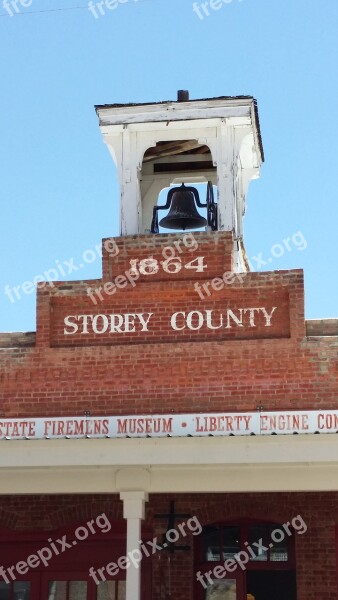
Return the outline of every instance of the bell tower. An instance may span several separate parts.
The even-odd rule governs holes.
[[[264,159],[256,101],[251,96],[229,97],[195,100],[190,100],[188,91],[180,90],[176,101],[140,104],[117,104],[96,106],[100,129],[118,170],[120,185],[120,232],[122,236],[159,233],[161,224],[157,216],[163,204],[170,210],[169,218],[161,220],[170,229],[192,229],[205,226],[208,231],[228,231],[233,232],[236,269],[243,270],[244,250],[242,242],[243,234],[242,220],[245,213],[247,192],[250,181],[259,177],[260,167]],[[169,190],[167,202],[159,201],[159,195],[164,188]],[[199,185],[201,198],[196,197],[194,185]],[[206,208],[206,220],[199,212],[202,207]],[[187,208],[189,219],[185,220]],[[174,188],[183,185],[180,190]]]

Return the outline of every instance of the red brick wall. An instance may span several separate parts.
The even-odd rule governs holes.
[[[169,281],[173,277],[164,270],[162,263],[174,256],[181,259],[182,267],[180,271],[175,274],[175,280],[201,279],[193,269],[185,269],[184,265],[199,256],[204,256],[207,267],[202,278],[216,277],[225,272],[233,270],[233,244],[231,232],[215,232],[208,234],[201,232],[179,234],[127,236],[113,239],[109,238],[102,240],[103,280],[107,281],[125,273],[131,266],[130,260],[135,258],[139,261],[151,257],[159,262],[159,271],[150,277],[152,281]],[[141,274],[139,281],[148,281],[149,277]]]
[[[134,288],[116,290],[116,294],[95,307],[93,303],[90,312],[121,309],[128,313],[129,306],[161,315],[156,330],[142,339],[141,333],[135,334],[137,343],[122,344],[121,336],[113,343],[105,336],[98,336],[85,347],[75,346],[84,343],[79,336],[63,336],[60,323],[64,314],[82,314],[87,308],[84,302],[91,302],[85,295],[88,286],[100,286],[105,281],[58,283],[41,287],[38,294],[36,346],[5,348],[0,351],[0,409],[5,417],[80,415],[89,410],[94,415],[176,412],[255,410],[259,404],[266,410],[337,408],[337,339],[305,338],[303,275],[301,271],[248,273],[240,286],[227,286],[221,291],[216,291],[202,301],[193,289],[194,280],[177,281],[174,274],[169,282],[139,281]],[[215,306],[254,306],[256,302],[263,306],[281,306],[271,328],[258,326],[251,330],[233,329],[233,340],[226,330],[175,331],[168,327],[168,317],[176,310],[202,310]],[[229,234],[217,234],[215,239],[208,234],[201,234],[207,237],[199,241],[207,263],[223,269],[227,262],[223,255],[224,248],[229,246]],[[118,259],[122,261],[128,239],[133,249],[151,244],[156,237],[140,236],[124,239]],[[210,271],[199,275],[201,285],[215,275],[214,266]],[[273,332],[279,337],[268,339]],[[180,236],[170,236],[171,241]],[[245,334],[247,339],[238,339]]]
[[[37,329],[37,345],[54,347],[169,342],[239,339],[281,338],[304,336],[304,309],[303,280],[301,271],[238,275],[232,274],[232,240],[229,233],[211,234],[193,234],[162,236],[132,236],[116,240],[103,240],[103,279],[95,281],[58,283],[40,286],[38,296]],[[228,316],[227,309],[231,309],[237,318],[241,317],[243,326],[236,326],[234,316]],[[126,324],[119,321],[127,312],[129,331],[124,331]],[[262,310],[273,314],[269,323]],[[189,313],[194,313],[189,327],[186,323]],[[179,312],[176,325],[172,321],[172,315]],[[140,313],[149,322],[141,324]],[[85,327],[83,323],[84,315],[89,316]],[[218,328],[222,316],[223,326]],[[65,322],[67,316],[71,321]]]
[[[150,252],[157,257],[163,242],[161,238],[147,237],[120,240],[117,262],[106,253],[103,257],[104,277],[103,281],[60,283],[39,288],[36,345],[9,347],[0,350],[0,411],[5,418],[18,417],[81,415],[88,410],[93,415],[107,415],[182,412],[253,411],[260,404],[265,410],[288,409],[338,409],[337,338],[309,338],[305,336],[303,279],[301,271],[247,274],[242,286],[229,286],[202,301],[193,289],[195,281],[205,282],[230,270],[232,241],[228,234],[203,234],[198,240],[209,269],[199,275],[187,269],[177,277],[166,275],[148,281],[145,276],[133,287],[119,290],[96,307],[92,304],[91,311],[106,308],[125,311],[138,306],[141,311],[162,310],[163,319],[171,311],[210,306],[222,302],[226,307],[231,303],[268,306],[279,302],[283,307],[274,338],[258,327],[255,340],[249,331],[246,339],[220,339],[212,332],[201,331],[199,335],[182,335],[163,326],[152,338],[139,338],[132,344],[102,342],[84,347],[68,341],[67,348],[59,324],[62,316],[84,310],[87,286],[97,287],[125,271],[135,250],[139,258]],[[297,537],[298,600],[332,600],[337,597],[334,527],[338,520],[338,493],[321,494],[263,494],[178,496],[176,509],[197,514],[203,524],[217,520],[243,516],[274,519],[283,522],[300,513],[309,526],[308,534]],[[51,529],[93,516],[103,510],[115,518],[121,518],[121,505],[116,499],[99,496],[64,497],[0,497],[0,526],[16,530]],[[193,554],[174,557],[171,565],[173,586],[172,595],[177,600],[192,600]],[[154,560],[154,600],[162,600],[161,585],[168,580],[168,562],[163,558]],[[153,521],[153,513],[168,510],[168,497],[153,497],[148,507],[148,521],[155,533],[160,531],[161,523]]]
[[[185,284],[173,282],[167,283],[164,288],[159,284],[150,283],[145,286],[139,283],[136,289],[129,289],[112,299],[105,295],[103,300],[95,306],[87,296],[78,296],[76,286],[74,285],[74,298],[55,296],[52,301],[51,332],[51,345],[55,347],[122,344],[168,342],[223,340],[229,339],[286,338],[290,336],[289,304],[289,294],[293,291],[291,283],[286,290],[281,283],[282,277],[277,278],[269,287],[265,286],[265,279],[248,275],[244,286],[232,285],[229,289],[218,292],[213,292],[212,297],[201,300],[193,289]],[[111,331],[111,315],[116,315],[116,319],[126,313],[130,315],[141,314],[147,323],[145,333],[144,326],[138,317],[131,316],[128,327],[135,329],[135,333]],[[65,327],[64,319],[70,315],[74,326],[80,326],[79,331],[83,330],[82,315],[80,323],[75,323],[76,316],[85,314],[91,316],[86,328],[87,334],[80,333],[65,335],[64,330],[73,331],[73,325]],[[250,313],[246,308],[263,307],[269,315],[277,308],[272,317],[270,327],[265,326],[266,320],[262,312],[254,314],[255,327],[250,327]],[[247,310],[243,317],[243,322],[246,326],[238,327],[232,318],[226,319],[225,308],[233,309],[236,318],[240,316],[239,309]],[[212,327],[219,327],[221,313],[223,318],[223,328],[208,329],[206,310],[213,310],[210,321]],[[194,313],[191,323],[192,329],[182,329],[187,321],[181,313]],[[97,326],[101,334],[94,334],[90,319],[95,315],[99,315]],[[174,330],[171,323],[173,313],[180,313],[174,322],[180,331]],[[203,318],[203,325],[198,330],[200,314]]]
[[[169,500],[174,498],[176,511],[190,514],[197,517],[202,525],[222,521],[247,518],[274,521],[281,524],[291,521],[293,517],[300,515],[308,527],[307,533],[295,536],[297,578],[297,600],[317,600],[323,596],[327,600],[336,600],[337,592],[335,527],[338,522],[338,493],[298,493],[268,494],[252,494],[182,495],[172,496],[152,495],[147,506],[146,526],[153,536],[157,536],[159,540],[166,529],[167,523],[166,519],[154,519],[156,513],[166,513],[169,508]],[[54,529],[65,530],[73,523],[82,524],[104,512],[113,520],[122,518],[122,505],[117,496],[78,496],[0,497],[0,527],[11,528],[15,531],[50,531]],[[178,544],[189,544],[192,551],[175,553],[171,558],[169,567],[168,556],[165,552],[156,554],[152,561],[153,600],[163,600],[164,592],[168,593],[170,585],[172,596],[177,600],[192,600],[195,571],[193,548],[198,536],[180,538]],[[3,532],[0,535],[0,546],[9,536]],[[106,562],[110,562],[109,554]]]

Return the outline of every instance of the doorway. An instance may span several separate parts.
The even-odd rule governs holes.
[[[45,532],[16,533],[8,530],[0,532],[0,565],[2,564],[3,574],[0,578],[0,600],[126,600],[126,569],[119,568],[114,577],[110,577],[104,568],[109,564],[115,563],[126,554],[126,525],[124,521],[111,521],[110,531],[99,531],[80,540],[80,534],[84,534],[84,526],[76,527],[76,523],[66,528]],[[151,600],[151,560],[144,556],[141,567],[141,600]],[[151,532],[142,529],[142,540],[151,539]],[[96,580],[90,573],[96,573]],[[64,542],[62,549],[60,541]],[[74,535],[78,531],[78,538]]]
[[[195,552],[195,600],[272,600],[297,600],[294,537],[294,532],[290,530],[284,530],[282,525],[275,523],[244,519],[234,522],[217,523],[205,526],[196,543]]]
[[[275,600],[296,600],[296,581],[295,572],[291,571],[249,571],[247,574],[247,593],[254,597],[255,600],[271,600],[272,597]]]

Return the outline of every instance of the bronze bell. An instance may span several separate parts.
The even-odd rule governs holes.
[[[196,204],[199,205],[199,195],[197,189],[192,187],[186,187],[183,183],[182,186],[169,191],[168,197],[168,201],[171,199],[169,214],[160,221],[160,226],[169,229],[179,230],[196,229],[206,226],[207,220],[199,214],[196,208]]]

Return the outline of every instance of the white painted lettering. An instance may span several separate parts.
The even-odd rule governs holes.
[[[230,320],[231,318],[237,326],[242,327],[243,327],[243,309],[239,309],[240,316],[238,318],[231,309],[227,309],[227,324],[225,328],[229,329],[230,328],[232,327]]]
[[[140,313],[137,313],[136,316],[139,320],[142,326],[142,332],[147,331],[148,331],[148,324],[153,314],[154,313],[144,313],[144,315]],[[145,318],[146,314],[148,318],[146,320]]]
[[[121,327],[123,326],[124,320],[123,315],[117,314],[111,314],[110,317],[110,332],[113,333],[122,333],[122,331]]]
[[[125,327],[124,332],[128,333],[132,333],[136,331],[135,326],[135,319],[136,315],[134,314],[125,314],[124,316],[125,324],[124,322]]]
[[[108,316],[100,314],[95,316],[92,321],[92,326],[93,332],[97,334],[101,334],[106,333],[107,329],[108,331],[109,323]],[[99,322],[101,326],[99,328]]]
[[[78,332],[78,326],[76,322],[71,322],[71,319],[77,320],[77,317],[75,316],[67,316],[66,318],[65,316],[64,323],[65,326],[64,331],[64,335],[72,335]],[[67,326],[68,327],[72,328],[72,330],[67,330]]]
[[[219,329],[223,327],[223,316],[221,313],[219,316],[219,323],[218,325],[214,325],[212,324],[213,316],[213,312],[215,311],[209,310],[205,310],[207,319],[206,322],[208,328],[212,330]]]
[[[273,315],[277,308],[278,307],[273,307],[273,308],[270,314],[269,315],[265,308],[261,308],[260,310],[261,310],[265,318],[265,325],[266,327],[270,327],[271,325],[271,319]]]
[[[184,320],[185,318],[185,313],[183,312],[175,312],[171,317],[171,326],[173,330],[179,331],[185,329],[185,324],[181,327],[180,328],[177,324],[177,319],[179,315],[183,316]]]
[[[204,323],[204,319],[203,314],[199,311],[191,311],[187,316],[186,322],[187,326],[190,330],[197,330],[201,329]],[[197,317],[197,321],[196,323],[196,319]]]
[[[78,320],[79,322],[82,318],[83,326],[81,334],[87,334],[89,333],[88,328],[88,322],[89,320],[93,320],[94,316],[95,315],[80,315],[78,316]]]
[[[171,328],[175,331],[183,331],[187,328],[191,331],[210,330],[230,329],[242,327],[255,328],[259,325],[271,328],[272,318],[278,307],[269,308],[263,307],[252,308],[247,306],[246,308],[227,308],[223,310],[206,309],[202,311],[194,310],[187,313],[183,311],[173,313],[170,318]],[[97,335],[108,334],[116,334],[143,332],[149,332],[149,322],[155,313],[111,313],[113,314],[84,315],[69,315],[64,318],[64,335],[73,335],[78,333],[85,335],[93,333]]]
[[[249,321],[250,327],[256,327],[255,320],[255,312],[260,312],[261,309],[259,308],[248,308],[244,309],[244,314],[246,314],[248,311],[249,313]]]

